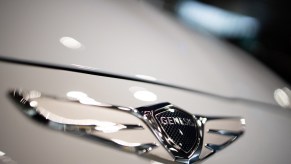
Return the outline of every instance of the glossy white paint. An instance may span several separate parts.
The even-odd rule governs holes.
[[[172,18],[142,1],[128,1],[96,0],[92,1],[64,0],[52,1],[36,0],[0,1],[0,52],[1,56],[66,65],[82,69],[107,71],[129,76],[144,75],[165,82],[188,87],[201,91],[229,97],[238,97],[275,104],[273,94],[275,89],[284,87],[286,84],[259,63],[241,51],[216,39],[188,30]],[[192,113],[206,115],[229,116],[243,116],[246,120],[247,131],[245,135],[231,146],[209,159],[204,163],[254,163],[258,164],[273,163],[288,163],[291,159],[290,146],[291,131],[290,112],[276,106],[208,96],[198,92],[194,93],[143,83],[48,69],[9,64],[0,61],[0,105],[0,150],[4,150],[17,162],[26,164],[37,163],[100,163],[151,163],[142,158],[106,147],[104,145],[49,130],[35,124],[23,116],[7,96],[8,89],[15,87],[29,89],[35,89],[53,95],[64,96],[71,91],[80,91],[101,102],[126,106],[136,107],[168,101]],[[133,94],[132,87],[143,88],[157,95],[156,100],[150,102],[137,100]],[[84,48],[76,50],[67,48],[61,44],[59,39],[66,36],[76,39]],[[143,139],[143,134],[138,134],[131,139]],[[114,115],[114,119],[122,121],[124,119]],[[124,132],[125,137],[129,136]]]
[[[188,30],[171,17],[142,1],[117,1],[109,0],[105,1],[99,0],[92,1],[66,0],[51,1],[37,0],[11,0],[1,1],[0,10],[0,55],[64,65],[81,65],[88,68],[93,68],[130,76],[140,74],[155,77],[160,81],[188,87],[202,91],[230,97],[237,97],[255,100],[275,104],[273,93],[275,89],[287,86],[278,77],[243,52],[214,38],[206,37],[193,31]],[[63,46],[58,40],[65,36],[73,38],[86,48],[74,50]]]
[[[137,82],[82,74],[65,71],[59,71],[48,69],[9,64],[1,62],[0,68],[1,83],[0,92],[1,96],[0,103],[1,104],[0,125],[1,136],[0,141],[0,147],[16,161],[26,164],[35,163],[81,163],[85,161],[88,163],[116,163],[116,161],[123,163],[149,163],[151,162],[132,154],[125,153],[108,147],[98,142],[94,142],[48,129],[33,122],[20,112],[19,110],[7,95],[8,88],[16,86],[21,88],[38,90],[44,93],[61,97],[65,97],[69,91],[76,90],[80,90],[88,96],[99,102],[115,104],[123,106],[139,107],[167,101],[172,103],[191,113],[212,116],[240,116],[245,118],[246,127],[246,131],[244,135],[230,146],[211,157],[204,162],[205,164],[224,163],[235,163],[239,164],[252,163],[260,164],[271,163],[287,163],[291,160],[290,147],[291,130],[290,111],[281,109],[275,106],[229,99],[217,98],[197,93],[187,92],[175,89]],[[85,118],[89,119],[97,116],[105,121],[123,123],[124,121],[133,123],[135,119],[126,117],[123,115],[108,115],[98,112],[99,108],[94,112],[94,108],[81,108],[70,106],[56,107],[58,104],[48,104],[53,112],[58,113],[63,111],[67,113],[70,117]],[[129,89],[133,86],[140,86],[156,94],[158,98],[155,102],[149,102],[141,101],[133,97]],[[118,137],[113,133],[106,133],[104,135],[130,143],[138,143],[149,137],[141,132],[129,136],[125,130]],[[91,110],[91,114],[89,117],[87,112],[81,112],[84,110]],[[49,84],[47,79],[51,79]],[[152,153],[157,153],[155,149]]]

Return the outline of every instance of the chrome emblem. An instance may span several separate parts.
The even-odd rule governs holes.
[[[37,91],[24,91],[15,89],[10,91],[11,98],[19,105],[22,112],[35,121],[52,129],[76,135],[106,143],[109,145],[124,151],[136,153],[144,157],[164,163],[174,162],[181,163],[193,163],[200,162],[220,150],[224,148],[241,136],[244,132],[245,119],[237,117],[210,117],[191,114],[184,110],[170,103],[161,103],[154,105],[135,108],[118,106],[99,102],[85,94],[71,94],[64,97],[58,97],[44,94]]]
[[[152,121],[157,123],[150,125],[156,136],[164,145],[164,146],[173,156],[181,158],[189,158],[193,151],[197,150],[197,142],[201,142],[198,135],[199,129],[194,117],[190,114],[174,106],[169,103],[162,103],[156,105],[144,107],[137,108],[140,112],[148,118],[152,118]]]

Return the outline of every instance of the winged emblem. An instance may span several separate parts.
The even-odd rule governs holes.
[[[20,108],[21,111],[30,118],[39,123],[50,128],[105,143],[120,150],[134,153],[150,159],[165,163],[195,163],[203,160],[223,149],[238,138],[244,133],[245,119],[237,117],[210,117],[192,114],[170,103],[163,103],[135,108],[112,105],[99,102],[83,93],[73,92],[67,94],[66,97],[58,97],[47,95],[37,91],[23,91],[18,89],[14,89],[8,92],[12,98]]]

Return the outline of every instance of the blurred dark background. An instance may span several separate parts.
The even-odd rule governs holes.
[[[265,65],[272,69],[276,73],[284,79],[287,83],[291,84],[291,6],[288,2],[275,0],[258,0],[254,1],[250,0],[226,0],[222,1],[218,0],[151,0],[150,2],[156,6],[168,12],[190,27],[196,30],[213,35],[233,44],[248,52]]]

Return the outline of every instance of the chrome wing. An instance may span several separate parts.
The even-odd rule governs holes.
[[[80,137],[97,141],[101,143],[126,152],[135,153],[146,158],[164,163],[193,163],[201,161],[212,155],[216,152],[223,149],[238,138],[244,133],[245,120],[237,117],[211,117],[195,115],[189,113],[169,103],[162,103],[150,106],[135,108],[112,105],[99,102],[85,94],[80,92],[71,92],[63,97],[58,97],[47,95],[37,91],[25,91],[18,89],[14,89],[8,92],[11,97],[16,103],[21,111],[36,122],[52,129],[76,135]]]

